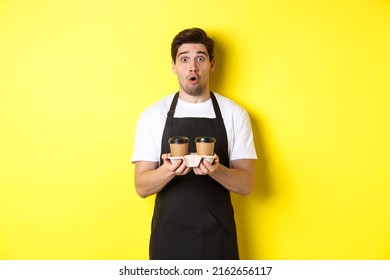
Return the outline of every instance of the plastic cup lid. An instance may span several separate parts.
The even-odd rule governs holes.
[[[217,142],[215,141],[217,140],[213,137],[209,136],[200,136],[195,138],[195,142],[213,143]]]
[[[168,141],[169,144],[181,144],[188,143],[189,141],[188,137],[184,136],[175,136],[168,139]]]

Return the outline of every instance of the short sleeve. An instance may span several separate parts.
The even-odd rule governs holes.
[[[135,136],[133,155],[132,156],[131,162],[144,161],[159,162],[159,158],[160,148],[158,145],[162,141],[156,141],[158,137],[155,125],[153,121],[149,120],[148,116],[145,112],[141,114],[137,124]]]
[[[245,159],[257,159],[257,157],[254,143],[253,134],[251,123],[248,113],[243,109],[241,109],[236,112],[236,116],[233,121],[233,129],[234,133],[232,146],[231,149],[230,160]]]

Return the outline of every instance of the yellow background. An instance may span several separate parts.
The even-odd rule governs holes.
[[[390,259],[390,81],[390,2],[386,0],[328,0],[312,1],[262,0],[136,1],[114,0],[106,1],[0,0],[0,259],[147,259],[150,227],[154,198],[141,199],[135,194],[131,158],[135,128],[140,112],[147,106],[177,89],[177,80],[170,67],[170,42],[179,30],[190,27],[202,27],[215,39],[217,66],[212,82],[212,89],[242,104],[251,115],[259,159],[256,164],[256,189],[248,198],[233,196],[242,259]]]

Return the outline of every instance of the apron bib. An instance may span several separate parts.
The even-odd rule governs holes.
[[[239,259],[235,224],[233,210],[229,191],[209,176],[196,175],[191,172],[183,176],[177,176],[166,185],[156,196],[150,243],[150,259]],[[198,136],[211,136],[216,138],[215,151],[222,165],[229,166],[228,147],[227,135],[220,110],[215,96],[211,91],[211,97],[216,117],[215,119],[203,118],[173,118],[178,99],[178,92],[174,97],[168,114],[162,139],[161,153],[170,153],[168,139],[173,136],[184,135],[190,138],[189,149],[190,153],[196,151],[194,139]]]

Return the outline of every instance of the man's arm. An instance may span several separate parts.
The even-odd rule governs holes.
[[[239,194],[245,196],[249,195],[253,189],[254,183],[254,160],[250,159],[241,159],[232,161],[232,168],[229,168],[219,163],[219,159],[217,157],[212,165],[206,161],[202,161],[198,168],[194,168],[195,174],[200,175],[208,175],[218,182],[228,190]]]
[[[168,158],[168,154],[163,154],[162,158],[164,162],[160,167],[158,162],[151,162],[141,161],[135,162],[135,171],[134,175],[135,187],[137,194],[143,198],[145,198],[158,192],[162,190],[175,176],[180,175],[184,175],[191,171],[192,168],[187,167],[183,161],[179,160],[172,164]]]

